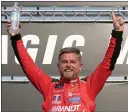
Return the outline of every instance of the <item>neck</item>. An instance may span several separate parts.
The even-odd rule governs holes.
[[[63,77],[60,78],[60,81],[66,83],[68,83],[79,79],[78,75],[77,77],[76,77],[72,79],[67,79]]]

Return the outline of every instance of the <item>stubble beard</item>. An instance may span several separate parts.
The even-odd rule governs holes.
[[[63,74],[63,78],[67,80],[72,80],[74,77],[73,71],[69,72],[64,72]]]

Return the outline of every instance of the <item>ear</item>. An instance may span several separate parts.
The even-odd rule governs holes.
[[[83,66],[83,64],[80,64],[80,72],[82,70]]]
[[[59,67],[59,63],[57,63],[58,68]]]

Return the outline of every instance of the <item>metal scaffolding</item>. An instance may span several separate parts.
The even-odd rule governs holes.
[[[70,7],[62,6],[45,6],[41,7],[20,7],[21,9],[21,17],[20,21],[23,22],[62,22],[60,23],[65,22],[103,22],[105,23],[112,22],[111,17],[111,11],[114,9],[116,15],[120,15],[124,17],[125,22],[128,22],[128,7],[125,6],[125,7],[120,6],[116,7],[110,7],[106,6],[102,7],[86,6],[78,6],[80,7],[74,6]],[[7,22],[9,18],[10,20],[11,7],[2,7],[2,22]]]
[[[2,76],[2,83],[29,83],[30,82],[27,77],[23,76]],[[123,76],[113,77],[112,76],[108,78],[106,82],[109,83],[127,83],[128,81],[128,76],[124,76],[123,78]],[[59,79],[59,75],[58,77],[56,76],[52,76],[52,78],[54,78]],[[81,77],[79,78],[84,78],[82,77]]]

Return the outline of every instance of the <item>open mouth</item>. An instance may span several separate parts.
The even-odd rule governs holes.
[[[70,69],[67,69],[63,71],[67,72],[72,72],[74,70]]]

